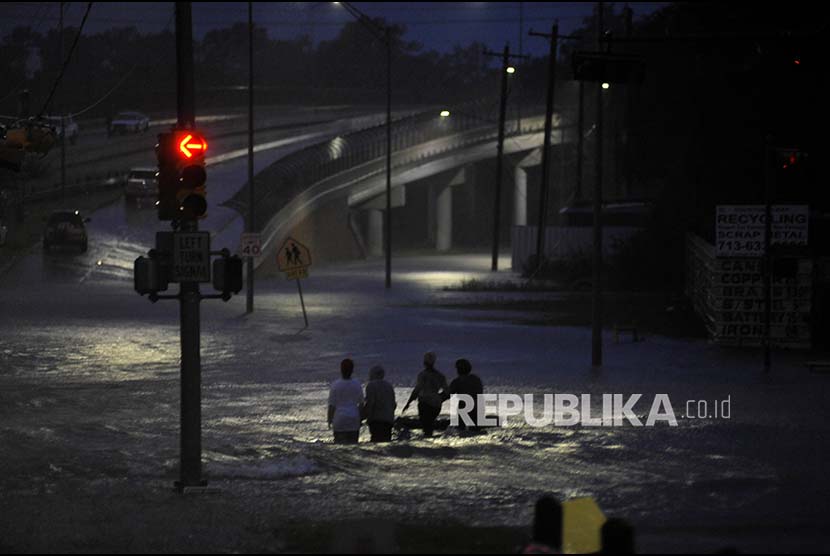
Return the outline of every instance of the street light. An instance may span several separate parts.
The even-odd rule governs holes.
[[[606,90],[610,88],[610,83],[606,82],[603,82],[601,86],[602,88],[602,89]]]
[[[440,113],[440,117],[445,118],[450,116],[450,111],[448,110],[442,110]]]
[[[386,247],[385,251],[386,265],[385,288],[391,288],[391,159],[392,142],[391,101],[392,96],[391,83],[391,65],[392,51],[391,30],[388,25],[382,26],[370,18],[364,13],[348,2],[335,2],[335,4],[343,6],[350,14],[373,34],[375,38],[384,44],[386,48],[387,66],[387,106],[386,129],[387,133],[386,174],[386,198],[385,229]]]

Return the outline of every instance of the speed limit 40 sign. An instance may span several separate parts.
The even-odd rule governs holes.
[[[243,233],[241,236],[239,252],[242,257],[255,258],[261,256],[261,238],[259,233]]]

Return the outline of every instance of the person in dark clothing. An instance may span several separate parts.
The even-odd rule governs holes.
[[[385,373],[384,368],[378,365],[372,368],[369,373],[370,380],[367,384],[365,390],[364,416],[369,426],[372,442],[390,442],[396,404],[395,393],[391,384],[384,379]]]
[[[604,523],[601,529],[601,547],[600,554],[633,554],[635,553],[633,528],[624,520],[619,518],[611,518]]]
[[[478,396],[483,393],[483,384],[480,378],[476,375],[472,373],[472,367],[470,362],[466,359],[458,359],[455,364],[458,375],[450,384],[448,397],[454,394],[471,396],[474,401],[472,409],[468,415],[469,415],[473,422],[472,430],[477,430],[477,406]],[[459,419],[459,429],[466,429],[467,425],[463,420]]]
[[[536,502],[533,529],[533,536],[531,542],[524,546],[521,551],[522,554],[548,554],[561,553],[562,543],[562,536],[563,514],[561,504],[551,496],[543,496]]]
[[[435,368],[436,354],[428,351],[424,356],[424,369],[419,374],[413,391],[403,410],[404,413],[413,401],[418,400],[418,406],[419,418],[426,437],[431,437],[435,427],[435,421],[440,413],[443,402],[446,398],[448,388],[445,376]]]

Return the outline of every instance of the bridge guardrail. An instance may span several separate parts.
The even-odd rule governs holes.
[[[385,170],[386,138],[386,123],[336,137],[331,140],[313,145],[282,158],[254,178],[256,211],[255,218],[256,229],[262,231],[271,217],[293,198],[315,184],[342,173],[362,169],[366,177]],[[496,122],[489,119],[496,107],[492,101],[484,100],[466,104],[450,110],[450,117],[441,118],[436,109],[394,120],[392,141],[393,167],[398,167],[483,141],[491,140],[497,136]],[[247,215],[248,183],[223,205]],[[544,127],[544,116],[522,119],[521,132],[538,131]],[[446,139],[440,150],[426,151],[412,148],[442,138]],[[515,120],[506,122],[506,137],[519,134]]]

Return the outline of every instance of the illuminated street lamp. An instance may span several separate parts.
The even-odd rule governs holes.
[[[450,111],[448,110],[442,110],[440,113],[440,117],[445,118],[450,116]]]
[[[610,84],[607,82],[603,82],[601,86],[602,88],[606,90],[610,88]]]
[[[515,67],[511,66],[509,66],[506,68],[506,72],[509,74],[514,74],[516,71]]]

